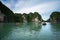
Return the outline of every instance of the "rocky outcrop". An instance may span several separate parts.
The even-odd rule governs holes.
[[[42,19],[40,14],[37,12],[31,13],[33,12],[27,13],[29,14],[23,13],[24,14],[18,13],[14,13],[6,6],[0,1],[0,12],[1,16],[0,14],[0,20],[4,22],[41,22]]]
[[[2,22],[14,22],[14,13],[6,6],[0,1],[0,8],[1,14],[6,15],[4,17],[4,21]]]
[[[41,22],[42,19],[39,13],[37,12],[33,12],[35,13],[30,12],[29,14],[23,13],[24,14],[16,13],[15,14],[16,22]]]
[[[49,21],[54,22],[60,22],[60,12],[54,11],[56,12],[52,12],[52,14],[50,16]]]
[[[3,22],[4,20],[4,16],[5,16],[0,10],[0,22]]]

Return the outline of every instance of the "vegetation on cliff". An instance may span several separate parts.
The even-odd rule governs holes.
[[[42,19],[41,15],[37,12],[31,13],[33,12],[27,13],[29,14],[25,13],[21,14],[22,13],[14,13],[7,7],[0,1],[0,14],[2,14],[0,17],[1,20],[1,17],[4,17],[4,21],[2,22],[40,22],[45,20],[42,20]],[[49,20],[48,18],[47,22],[60,22],[60,12],[54,11],[56,12],[52,12],[52,15],[51,13]],[[2,16],[3,15],[5,16]]]
[[[23,22],[22,14],[19,14],[15,13],[15,22]]]
[[[16,13],[15,16],[16,23],[17,22],[35,22],[37,19],[37,21],[41,21],[42,19],[39,13],[38,12],[34,12],[34,13],[31,12],[27,14],[26,13],[20,14]],[[35,21],[35,19],[36,19],[36,20]]]
[[[33,22],[37,21],[41,21],[41,19],[42,19],[40,14],[37,12],[31,13],[33,12],[27,13],[29,14],[23,13],[24,14],[18,13],[20,14],[16,13],[15,14],[7,7],[0,1],[0,10],[2,15],[3,13],[4,17],[4,22],[15,22],[13,21],[18,22],[31,22],[35,21]]]
[[[14,13],[6,6],[0,1],[0,8],[1,14],[4,14],[4,22],[14,22]]]
[[[52,12],[52,14],[51,14],[49,19],[48,20],[48,21],[55,22],[60,22],[60,12],[54,11],[56,12]]]

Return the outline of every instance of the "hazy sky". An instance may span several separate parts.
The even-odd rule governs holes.
[[[42,18],[45,20],[47,20],[49,17],[51,13],[51,12],[56,11],[60,11],[60,0],[1,0],[3,4],[4,4],[8,7],[15,13],[24,13],[35,12],[39,12],[40,15],[41,13]]]

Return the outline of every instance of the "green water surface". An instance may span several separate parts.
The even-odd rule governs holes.
[[[42,25],[42,23],[18,23],[20,24],[12,23],[0,23],[0,40],[60,40],[60,23],[54,23],[46,22],[47,25]]]

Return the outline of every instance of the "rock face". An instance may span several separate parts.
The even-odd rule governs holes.
[[[52,22],[60,22],[60,12],[52,12],[51,16],[50,14],[50,19],[48,19]]]
[[[0,17],[0,22],[3,22],[4,20],[4,16],[2,14]]]
[[[37,12],[31,13],[33,12],[27,13],[29,14],[23,13],[24,14],[19,13],[15,13],[15,14],[7,7],[3,4],[2,3],[0,0],[0,21],[3,22],[40,22],[42,20],[41,15]]]
[[[34,18],[35,22],[41,22],[42,20],[41,16],[38,12],[34,12]]]
[[[35,13],[30,12],[29,14],[24,13],[22,14],[18,13],[20,14],[17,13],[15,14],[16,22],[37,22],[41,22],[42,19],[39,13],[37,12],[33,12]],[[20,21],[20,20],[21,20],[22,21]]]
[[[0,16],[2,17],[4,15],[3,19],[4,18],[3,22],[14,22],[14,15],[12,11],[7,7],[3,4],[2,3],[0,0],[0,11],[1,13],[0,14],[3,14],[3,15]],[[0,19],[2,20],[2,18]]]
[[[3,22],[4,20],[4,15],[0,10],[0,22]]]

